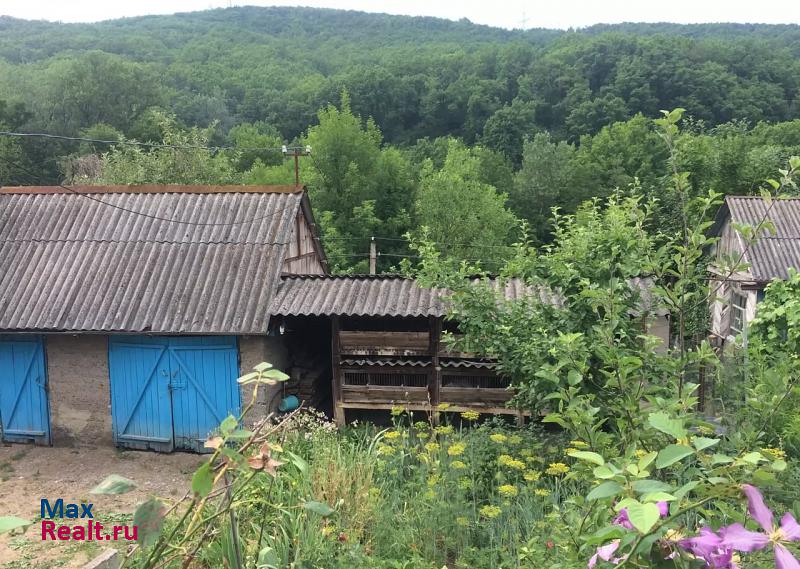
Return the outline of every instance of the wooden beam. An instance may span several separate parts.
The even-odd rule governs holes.
[[[342,379],[340,365],[340,328],[339,317],[335,315],[331,317],[331,340],[332,362],[332,381],[333,411],[335,423],[340,427],[345,426],[345,411],[343,406],[342,387]]]
[[[428,373],[429,380],[428,384],[429,396],[432,406],[436,407],[440,402],[441,374],[441,368],[439,358],[439,352],[442,328],[442,321],[441,317],[429,316],[429,353],[432,360],[432,367]]]

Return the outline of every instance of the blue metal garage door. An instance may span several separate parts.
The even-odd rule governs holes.
[[[3,440],[14,442],[34,442],[38,444],[50,444],[50,427],[47,390],[47,378],[43,342],[40,337],[22,337],[0,336],[0,422]]]
[[[204,442],[228,414],[238,415],[240,411],[240,399],[238,385],[238,351],[235,337],[117,337],[110,340],[109,357],[111,384],[113,430],[116,443],[121,446],[167,451],[178,449],[202,451]]]

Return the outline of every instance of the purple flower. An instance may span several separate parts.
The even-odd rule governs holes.
[[[614,557],[614,554],[619,547],[620,543],[620,539],[616,539],[605,545],[597,548],[595,554],[590,559],[588,563],[588,569],[593,569],[601,559],[612,563],[616,565],[623,561],[625,557]]]
[[[739,569],[733,559],[733,548],[723,546],[723,539],[709,528],[704,527],[699,530],[699,535],[695,537],[681,540],[678,545],[699,559],[705,561],[706,565],[706,569]]]
[[[767,507],[761,494],[758,489],[750,485],[743,485],[742,489],[748,501],[748,511],[755,521],[760,525],[765,533],[749,531],[739,523],[720,529],[720,535],[723,547],[727,547],[744,552],[750,552],[763,549],[772,542],[776,569],[800,569],[800,563],[782,543],[800,541],[800,526],[790,512],[783,515],[779,528],[775,526],[773,512]]]
[[[618,525],[630,530],[634,529],[628,518],[628,513],[626,508],[622,508],[612,522],[613,524]],[[669,514],[669,503],[662,501],[657,503],[659,513],[661,517],[667,517]]]

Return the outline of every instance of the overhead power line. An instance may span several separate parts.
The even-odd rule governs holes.
[[[296,147],[288,147],[284,145],[280,147],[240,147],[227,145],[211,146],[183,144],[175,144],[143,142],[131,140],[108,140],[83,137],[77,137],[58,135],[47,133],[24,133],[8,131],[0,131],[0,136],[23,138],[39,138],[79,142],[113,145],[125,145],[152,148],[184,149],[189,150],[206,150],[212,152],[216,152],[226,150],[249,151],[273,151],[286,153],[287,149],[292,150]]]
[[[120,206],[95,197],[94,195],[76,191],[68,186],[59,183],[55,185],[73,194],[116,210],[154,220],[184,225],[208,227],[227,227],[245,225],[270,218],[282,213],[295,206],[285,206],[271,213],[241,221],[220,223],[212,222],[197,222],[175,219],[158,216]],[[6,159],[5,163],[23,172],[31,181],[36,181],[36,175],[28,169],[17,163]],[[277,245],[285,245],[289,242],[273,242],[264,244]],[[40,178],[36,186],[41,184]]]

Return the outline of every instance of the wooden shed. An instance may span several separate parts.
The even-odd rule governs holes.
[[[250,393],[241,393],[236,378],[263,360],[282,366],[287,354],[281,338],[271,334],[268,309],[282,275],[327,273],[327,265],[305,191],[293,186],[87,186],[0,188],[0,424],[3,440],[63,444],[95,444],[106,440],[120,446],[168,451],[175,449],[197,450],[228,413],[237,414]],[[257,410],[266,414],[270,396],[266,392]]]

